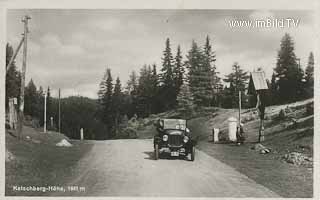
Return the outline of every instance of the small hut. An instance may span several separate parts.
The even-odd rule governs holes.
[[[259,91],[268,90],[268,87],[265,76],[265,72],[263,71],[255,71],[250,74],[250,77],[248,89],[248,94],[257,94]]]
[[[248,94],[255,95],[257,95],[257,101],[256,108],[258,109],[259,113],[260,121],[259,138],[259,142],[264,141],[264,121],[266,102],[267,99],[266,96],[268,88],[268,85],[266,80],[264,71],[260,70],[251,73],[248,88]]]

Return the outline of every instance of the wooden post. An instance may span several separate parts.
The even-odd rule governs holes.
[[[44,97],[44,133],[46,133],[46,106],[47,92],[45,92]]]
[[[31,19],[29,16],[25,16],[22,22],[24,22],[24,31],[23,35],[24,39],[23,58],[21,75],[21,79],[20,98],[20,102],[18,118],[19,118],[18,131],[18,138],[21,139],[22,134],[22,130],[24,119],[24,98],[25,80],[26,67],[27,53],[27,43],[28,25],[28,20]]]
[[[58,125],[59,133],[61,133],[61,103],[60,105],[61,101],[60,103],[61,97],[61,92],[59,87],[59,94],[58,109],[58,119],[59,117],[58,121]]]
[[[258,142],[263,142],[264,140],[264,119],[261,119],[260,126],[260,141]]]
[[[53,121],[53,117],[51,115],[50,120],[50,125],[51,131],[53,129],[54,125]]]
[[[261,115],[261,110],[259,108],[261,104],[261,99],[260,94],[261,93],[257,92],[257,106],[256,106],[258,109],[260,121],[259,134],[259,143],[264,141],[264,120],[265,119],[261,118],[262,113]]]
[[[241,120],[241,91],[239,91],[239,126],[240,128]]]

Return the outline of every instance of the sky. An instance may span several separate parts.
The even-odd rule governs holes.
[[[23,28],[21,21],[22,17],[27,14],[32,18],[29,22],[28,52],[27,61],[26,85],[32,77],[37,86],[50,87],[53,96],[57,96],[57,92],[60,87],[63,97],[79,95],[96,98],[100,82],[107,67],[111,69],[114,81],[118,75],[124,88],[132,70],[138,72],[144,64],[156,64],[160,72],[162,54],[165,47],[165,38],[170,38],[172,53],[176,54],[177,45],[181,46],[184,61],[193,39],[202,47],[208,34],[217,60],[215,64],[222,78],[232,70],[232,65],[235,61],[245,70],[250,72],[260,67],[265,71],[269,80],[275,65],[281,39],[286,32],[292,36],[295,44],[295,53],[301,61],[301,67],[305,69],[308,59],[309,53],[314,50],[315,29],[314,25],[315,21],[312,11],[256,10],[111,10],[55,9],[13,10],[8,9],[7,14],[7,42],[16,48],[22,36]],[[230,27],[229,20],[251,20],[264,19],[279,20],[288,18],[300,21],[296,27],[276,27],[266,28]],[[21,69],[22,52],[19,52],[16,61],[18,69]]]

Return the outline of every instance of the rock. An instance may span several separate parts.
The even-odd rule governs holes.
[[[11,152],[6,149],[5,156],[5,162],[9,162],[15,159],[15,157]]]
[[[313,162],[313,158],[311,157],[305,157],[305,160],[311,162]]]
[[[260,152],[260,154],[265,154],[270,153],[270,149],[268,148],[267,148],[261,144],[259,143],[260,144],[256,144],[252,147],[250,148],[253,150]]]
[[[65,139],[63,139],[58,143],[57,142],[56,146],[65,147],[69,147],[74,146]]]
[[[303,164],[307,157],[305,156],[301,153],[296,152],[292,152],[288,154],[285,154],[284,156],[284,160],[289,163],[296,165],[300,165]]]
[[[31,140],[33,143],[40,144],[42,142],[39,140],[35,139],[31,139]]]

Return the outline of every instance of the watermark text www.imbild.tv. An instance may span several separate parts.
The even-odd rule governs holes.
[[[296,28],[299,26],[300,20],[301,19],[287,18],[280,19],[274,18],[268,18],[264,19],[256,19],[250,20],[234,19],[228,20],[228,24],[230,28]]]

